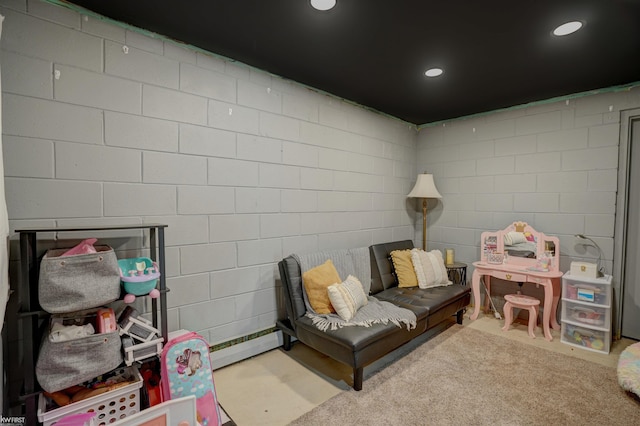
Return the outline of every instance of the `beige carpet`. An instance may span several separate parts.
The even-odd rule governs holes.
[[[355,425],[456,425],[464,424],[485,425],[640,425],[640,403],[628,395],[618,386],[615,369],[458,325],[454,325],[364,381],[362,392],[344,391],[294,421],[291,425],[324,425],[328,424]]]

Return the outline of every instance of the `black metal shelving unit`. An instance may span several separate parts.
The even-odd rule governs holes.
[[[24,371],[23,388],[17,402],[24,404],[25,425],[34,425],[38,423],[37,416],[37,401],[41,390],[35,376],[35,367],[42,335],[42,325],[49,318],[49,314],[41,309],[38,298],[39,263],[37,235],[43,233],[115,231],[128,230],[141,230],[149,233],[149,246],[150,258],[158,263],[160,269],[159,288],[160,318],[158,318],[158,299],[152,299],[152,321],[154,326],[160,330],[166,343],[168,334],[166,294],[165,255],[164,229],[168,226],[164,224],[151,223],[147,224],[121,225],[93,227],[61,227],[24,229],[16,230],[20,239],[20,280],[19,284],[20,300],[17,318],[9,321],[7,326],[22,327],[22,369],[16,367],[4,368],[10,382],[14,374],[20,370]]]

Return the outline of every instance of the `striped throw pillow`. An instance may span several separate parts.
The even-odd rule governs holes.
[[[452,284],[448,277],[442,254],[439,250],[433,250],[429,252],[415,248],[411,250],[411,256],[419,287],[424,288],[443,286]]]

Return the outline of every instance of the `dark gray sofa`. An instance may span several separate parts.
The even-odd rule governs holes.
[[[410,330],[390,324],[375,324],[370,327],[345,327],[334,330],[320,331],[305,314],[306,310],[302,290],[302,280],[300,266],[293,256],[289,256],[278,263],[281,278],[285,294],[287,318],[278,320],[276,325],[283,333],[284,340],[283,349],[290,350],[292,337],[320,352],[334,359],[350,366],[353,370],[353,389],[362,390],[363,367],[378,359],[421,334],[457,314],[457,322],[461,325],[464,309],[470,302],[470,288],[465,285],[453,285],[426,289],[414,288],[398,288],[389,256],[391,251],[396,250],[413,248],[412,240],[396,241],[369,246],[371,263],[371,296],[411,310],[417,315],[417,326]]]

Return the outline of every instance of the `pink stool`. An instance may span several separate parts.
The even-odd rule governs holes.
[[[531,338],[535,338],[534,330],[537,324],[538,308],[540,304],[540,300],[529,296],[518,294],[509,294],[504,296],[506,301],[504,306],[505,324],[502,330],[507,332],[513,321],[513,308],[526,309],[529,311],[528,333]]]

